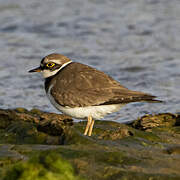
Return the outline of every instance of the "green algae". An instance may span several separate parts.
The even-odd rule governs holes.
[[[75,174],[75,171],[71,164],[67,161],[63,159],[60,155],[54,152],[48,151],[44,152],[42,152],[37,154],[30,158],[27,162],[23,162],[17,163],[11,167],[11,169],[7,171],[5,176],[2,180],[82,180],[82,178]]]
[[[136,138],[140,138],[153,142],[161,142],[161,138],[156,134],[151,132],[145,132],[138,130],[134,130],[134,135],[132,135]]]
[[[113,166],[120,166],[125,165],[136,164],[140,162],[140,160],[136,159],[133,157],[128,156],[125,152],[119,151],[115,151],[111,152],[98,152],[94,153],[96,161],[100,162],[98,163],[102,163],[102,162],[108,165]]]
[[[108,148],[105,146],[94,145],[90,146],[78,145],[73,145],[54,147],[55,149],[42,152],[41,147],[34,148],[30,146],[21,145],[13,148],[13,150],[17,150],[26,154],[29,154],[30,158],[28,161],[22,161],[18,163],[13,164],[11,168],[5,173],[5,180],[11,180],[22,179],[26,180],[26,176],[30,178],[27,180],[35,179],[36,180],[47,179],[59,179],[63,178],[64,180],[69,179],[61,173],[66,171],[65,175],[69,173],[74,176],[76,176],[71,179],[81,179],[78,174],[89,179],[105,180],[118,179],[125,179],[129,180],[134,179],[157,179],[161,180],[168,179],[176,179],[177,175],[165,175],[161,174],[157,175],[145,172],[138,172],[139,167],[141,169],[147,166],[146,159],[153,162],[154,158],[148,155],[148,157],[144,156],[143,150],[140,154],[136,154],[136,159],[133,154],[139,152],[137,151],[132,153],[116,149],[117,148]],[[65,166],[61,170],[61,165]],[[141,156],[141,159],[139,155],[143,156],[143,159]],[[64,170],[65,167],[68,169]],[[66,162],[68,165],[66,166]],[[25,150],[25,152],[22,151]]]

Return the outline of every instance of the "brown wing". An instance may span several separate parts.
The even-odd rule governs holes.
[[[65,68],[61,71],[55,82],[57,85],[52,88],[51,93],[57,102],[63,106],[76,107],[93,106],[103,104],[111,104],[126,103],[140,101],[152,101],[156,97],[143,93],[129,90],[121,85],[116,81],[106,74],[102,72],[83,64],[77,63],[71,63]]]

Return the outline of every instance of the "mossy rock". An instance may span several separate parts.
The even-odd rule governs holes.
[[[3,180],[82,180],[84,179],[74,173],[76,172],[75,171],[71,164],[66,160],[65,160],[58,154],[54,152],[50,151],[45,151],[47,152],[42,152],[35,155],[26,162],[23,162],[17,163],[11,167],[11,169],[7,171]]]
[[[180,115],[168,113],[160,113],[162,114],[152,115],[146,115],[140,118],[139,118],[135,121],[131,123],[132,127],[136,128],[137,129],[144,130],[148,131],[147,130],[151,131],[150,130],[157,127],[169,127],[178,126],[178,125],[180,121]]]
[[[2,119],[2,125],[0,125],[0,143],[11,143],[15,145],[0,145],[0,171],[1,177],[6,177],[3,179],[21,179],[27,176],[33,179],[54,179],[61,178],[82,179],[82,177],[89,180],[103,180],[120,179],[124,180],[139,179],[176,179],[180,178],[179,167],[179,150],[180,138],[178,122],[179,116],[170,114],[152,115],[141,118],[135,123],[129,125],[111,121],[96,121],[93,132],[91,137],[82,135],[87,122],[72,122],[72,119],[64,115],[59,115],[52,113],[43,112],[36,109],[29,111],[23,108],[19,108],[14,110],[0,110],[0,119]],[[62,163],[67,167],[66,175],[63,174],[60,167]],[[66,177],[67,173],[71,175]],[[159,125],[154,127],[154,124]],[[163,123],[160,125],[160,121]]]

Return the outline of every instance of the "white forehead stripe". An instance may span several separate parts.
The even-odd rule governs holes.
[[[54,63],[58,64],[62,63],[61,62],[60,58],[59,60],[57,59],[45,59],[43,63],[54,62]],[[68,60],[68,62],[69,62],[69,61]]]

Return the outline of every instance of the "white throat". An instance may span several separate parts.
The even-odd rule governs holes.
[[[45,69],[42,71],[41,70],[41,74],[42,74],[44,78],[46,78],[50,77],[54,75],[58,72],[63,68],[72,62],[73,61],[69,61],[69,62],[63,64],[59,69],[52,71]]]

